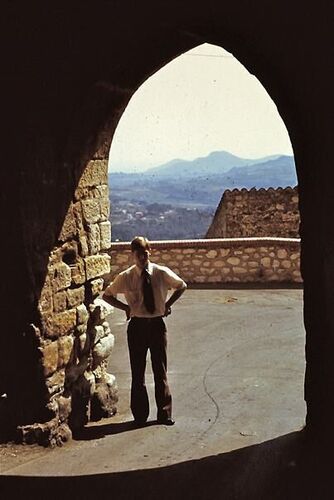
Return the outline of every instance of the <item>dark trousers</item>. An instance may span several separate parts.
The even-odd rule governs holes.
[[[172,407],[172,399],[167,380],[167,337],[166,326],[161,316],[156,318],[132,318],[129,323],[127,333],[131,370],[132,374],[131,397],[131,410],[136,421],[145,422],[149,414],[149,402],[145,382],[145,375],[147,351],[150,350],[152,369],[154,377],[155,389],[155,397],[157,408],[157,419],[165,419],[171,417]]]

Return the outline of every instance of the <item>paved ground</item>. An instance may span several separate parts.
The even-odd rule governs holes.
[[[192,485],[196,484],[193,474],[199,479],[206,469],[206,477],[216,471],[219,456],[219,470],[211,482],[211,486],[231,462],[243,462],[243,470],[261,463],[261,475],[269,462],[280,455],[281,447],[293,448],[305,419],[305,405],[303,399],[304,352],[304,331],[302,321],[302,290],[295,289],[273,290],[188,290],[173,309],[173,314],[166,319],[169,335],[169,379],[173,395],[175,426],[169,427],[156,425],[152,378],[150,370],[147,379],[151,403],[150,423],[146,428],[133,429],[128,405],[130,377],[125,331],[126,325],[122,311],[115,311],[110,320],[116,343],[110,363],[111,372],[117,376],[120,397],[119,412],[114,418],[88,425],[80,438],[56,450],[19,446],[0,449],[1,473],[7,477],[7,485],[21,477],[62,477],[64,485],[68,476],[78,481],[82,478],[99,478],[99,486],[108,481],[108,486],[115,489],[117,484],[125,496],[131,480],[147,482],[158,469],[164,472],[164,479],[169,484],[168,474],[174,474],[173,487],[182,488],[182,478],[188,478]],[[226,498],[254,498],[237,491],[232,480],[224,490]],[[141,470],[144,478],[133,473],[128,477],[118,472]],[[134,487],[131,498],[142,498]],[[198,498],[206,498],[202,485]],[[234,477],[237,469],[233,469],[227,477]],[[34,488],[43,483],[34,482]],[[230,497],[226,488],[232,488]],[[253,460],[247,458],[250,451]],[[22,482],[23,489],[29,484]],[[194,490],[192,497],[197,498]]]

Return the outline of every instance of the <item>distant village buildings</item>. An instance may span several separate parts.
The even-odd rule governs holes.
[[[250,190],[244,189],[240,189],[226,190],[223,195],[207,233],[205,238],[269,237],[299,238],[299,225],[300,221],[298,205],[298,192],[297,187],[293,187],[279,188],[276,189],[272,188],[266,189],[262,188],[258,190],[254,188]]]

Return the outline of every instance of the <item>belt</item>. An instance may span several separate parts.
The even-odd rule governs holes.
[[[153,322],[159,320],[160,320],[164,317],[160,316],[155,316],[157,317],[131,317],[131,320],[146,322],[148,323]]]

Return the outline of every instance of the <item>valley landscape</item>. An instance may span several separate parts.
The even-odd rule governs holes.
[[[294,160],[293,156],[275,155],[257,159],[244,159],[224,151],[220,151],[192,161],[174,160],[165,164],[137,173],[110,172],[109,177],[112,229],[112,241],[127,241],[137,234],[145,234],[152,240],[203,238],[210,225],[216,209],[225,189],[260,188],[295,186],[297,182]]]

